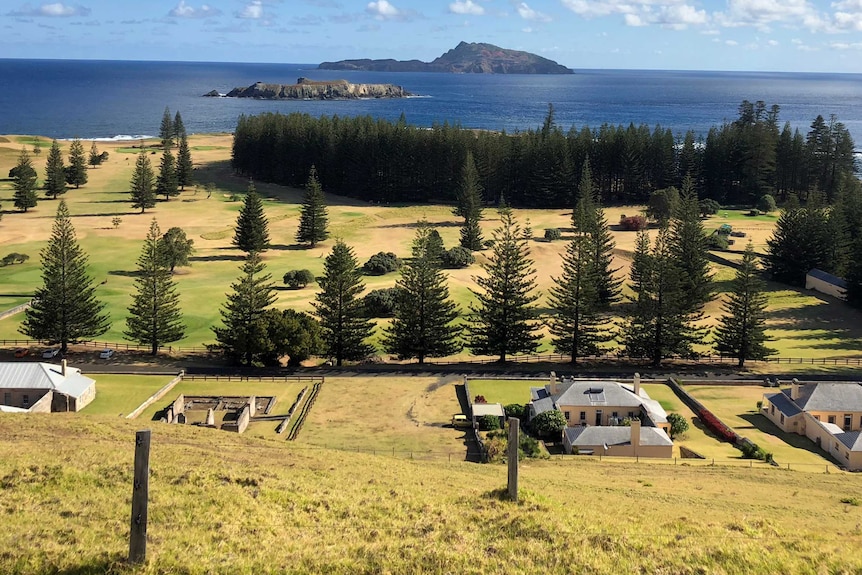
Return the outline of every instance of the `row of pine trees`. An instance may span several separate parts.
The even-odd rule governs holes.
[[[743,100],[736,120],[711,128],[704,139],[692,131],[676,136],[668,128],[628,125],[563,130],[555,124],[552,105],[541,128],[514,133],[466,130],[457,125],[437,124],[428,129],[408,124],[403,116],[397,123],[369,117],[314,117],[296,112],[288,115],[269,113],[238,118],[231,159],[236,172],[257,180],[301,187],[312,164],[317,166],[323,187],[329,192],[374,202],[454,202],[460,173],[469,153],[475,162],[485,204],[496,204],[502,196],[514,207],[570,207],[578,200],[577,189],[585,162],[589,162],[598,196],[603,204],[644,204],[654,191],[680,185],[688,175],[702,199],[713,199],[724,205],[753,206],[763,195],[772,195],[782,203],[793,193],[804,201],[816,189],[831,202],[843,178],[854,175],[853,141],[846,127],[837,118],[817,116],[806,133],[779,121],[779,107]]]

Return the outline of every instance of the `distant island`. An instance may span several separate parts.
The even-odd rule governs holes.
[[[353,84],[345,80],[315,81],[300,77],[295,84],[273,84],[258,82],[247,87],[234,88],[225,97],[250,98],[272,100],[295,99],[306,100],[329,100],[371,98],[400,98],[414,95],[399,86],[388,84]],[[207,97],[218,97],[222,96],[218,91],[214,90],[203,95]]]
[[[369,59],[345,60],[334,62],[323,62],[317,68],[324,70],[344,70],[398,72],[432,72],[455,73],[508,74],[573,74],[572,70],[553,61],[528,52],[506,49],[486,43],[467,43],[462,41],[456,47],[429,63],[416,60],[401,61],[392,59],[373,60]]]

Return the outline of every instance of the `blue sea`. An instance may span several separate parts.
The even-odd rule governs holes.
[[[366,115],[395,120],[404,112],[408,122],[423,127],[446,121],[470,128],[514,131],[540,127],[550,103],[554,104],[556,123],[565,129],[587,125],[643,123],[668,127],[680,135],[691,128],[703,136],[711,126],[734,120],[742,99],[781,105],[780,119],[805,132],[817,114],[834,115],[848,127],[856,142],[862,142],[862,74],[831,74],[693,71],[576,70],[574,75],[466,75],[419,73],[342,72],[317,70],[315,64],[283,64],[38,60],[0,59],[0,133],[32,134],[60,138],[126,138],[157,134],[164,107],[180,111],[189,133],[232,132],[239,114],[306,112],[312,115]],[[201,97],[213,89],[221,93],[257,82],[294,83],[300,75],[317,80],[342,78],[355,83],[394,83],[419,96],[406,99],[343,101],[270,101]]]

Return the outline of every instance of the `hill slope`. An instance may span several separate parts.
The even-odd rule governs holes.
[[[390,59],[377,60],[361,59],[321,63],[318,68],[328,70],[351,70],[397,72],[434,72],[500,74],[572,74],[571,70],[551,60],[526,52],[501,48],[492,44],[460,42],[457,46],[429,63],[416,60],[402,61]]]
[[[841,498],[862,497],[858,478],[846,475],[813,475],[783,470],[585,462],[576,460],[533,462],[522,466],[523,501],[517,505],[500,499],[497,490],[505,486],[504,466],[398,460],[391,457],[323,450],[203,429],[57,414],[49,416],[0,416],[0,515],[6,518],[0,534],[0,573],[57,573],[315,573],[797,573],[848,572],[862,570],[859,507],[840,503]],[[153,426],[150,491],[149,564],[136,570],[125,566],[135,429]]]

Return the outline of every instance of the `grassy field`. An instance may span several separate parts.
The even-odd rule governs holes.
[[[173,376],[118,375],[113,374],[90,374],[89,376],[96,380],[97,395],[93,402],[86,407],[85,414],[89,416],[105,415],[110,416],[123,416],[132,412],[147,399],[173,379]]]
[[[756,403],[762,399],[764,393],[777,391],[758,386],[708,386],[690,385],[685,389],[725,423],[731,427],[740,435],[748,438],[772,454],[779,464],[823,469],[827,465],[833,466],[833,461],[807,438],[796,434],[783,432],[764,416],[758,413]]]
[[[386,456],[306,448],[286,442],[181,426],[153,426],[147,564],[136,568],[126,565],[134,436],[142,422],[69,416],[0,416],[0,514],[9,518],[0,532],[0,572],[18,575],[57,573],[81,575],[111,574],[304,573],[527,573],[570,574],[662,573],[689,574],[855,573],[862,569],[861,488],[855,476],[845,474],[811,475],[771,468],[695,467],[561,460],[525,462],[520,467],[521,502],[515,504],[501,499],[499,491],[507,485],[505,466],[408,460]]]
[[[229,165],[231,136],[226,133],[191,137],[197,186],[188,187],[181,195],[143,214],[131,209],[127,190],[138,148],[123,142],[97,144],[111,154],[106,164],[88,171],[89,183],[65,194],[81,244],[90,256],[90,270],[98,284],[97,294],[105,303],[114,324],[101,339],[122,342],[127,309],[131,302],[134,265],[152,217],[156,217],[163,231],[178,225],[196,242],[191,267],[179,269],[176,276],[187,329],[185,338],[174,346],[196,346],[213,341],[211,327],[220,321],[219,308],[239,272],[242,254],[230,245],[235,218],[241,203],[230,199],[247,188],[247,179],[233,175]],[[862,315],[831,299],[777,285],[769,285],[769,330],[781,355],[813,358],[862,356]],[[332,235],[354,246],[360,263],[381,249],[407,256],[417,220],[424,217],[437,226],[447,246],[457,245],[459,224],[447,205],[380,206],[330,194],[328,200]],[[319,275],[332,241],[311,249],[300,249],[294,242],[302,191],[256,182],[264,200],[273,246],[263,257],[278,289],[276,306],[308,311],[316,289],[286,290],[280,284],[285,271],[306,268]],[[12,181],[0,179],[0,203],[6,211],[0,226],[0,256],[15,251],[30,255],[28,263],[0,268],[0,304],[5,309],[25,300],[40,282],[39,251],[46,244],[57,202],[41,199],[38,207],[25,214],[12,211]],[[568,228],[570,213],[565,210],[516,210],[518,220],[531,225],[535,240],[530,242],[542,308],[559,269],[564,242],[542,242],[543,229],[550,227]],[[747,216],[745,210],[723,210],[705,223],[709,230],[727,222],[748,235],[712,264],[719,290],[724,290],[748,238],[763,253],[777,215]],[[451,295],[464,313],[474,297],[470,291],[479,268],[475,265],[467,269],[448,271]],[[0,144],[0,175],[5,175],[14,164],[22,146],[32,147],[32,136],[8,136]],[[617,247],[614,260],[621,277],[628,273],[636,234],[614,230]],[[18,338],[21,315],[0,321],[0,339]],[[367,290],[393,286],[398,274],[365,278]],[[638,212],[638,206],[608,207],[607,218],[613,224],[624,213]],[[721,297],[706,306],[707,325],[714,324],[721,311]],[[482,226],[486,236],[500,223],[494,210],[487,210]],[[33,159],[41,175],[45,154]],[[203,187],[212,182],[216,190],[209,198]],[[540,352],[550,352],[549,340],[545,337]],[[114,217],[123,219],[117,229],[111,224]],[[383,320],[372,341],[379,342]],[[477,262],[485,261],[487,253],[479,252]],[[458,358],[470,358],[466,350]],[[709,352],[708,344],[699,351]],[[150,159],[157,163],[158,153]]]

